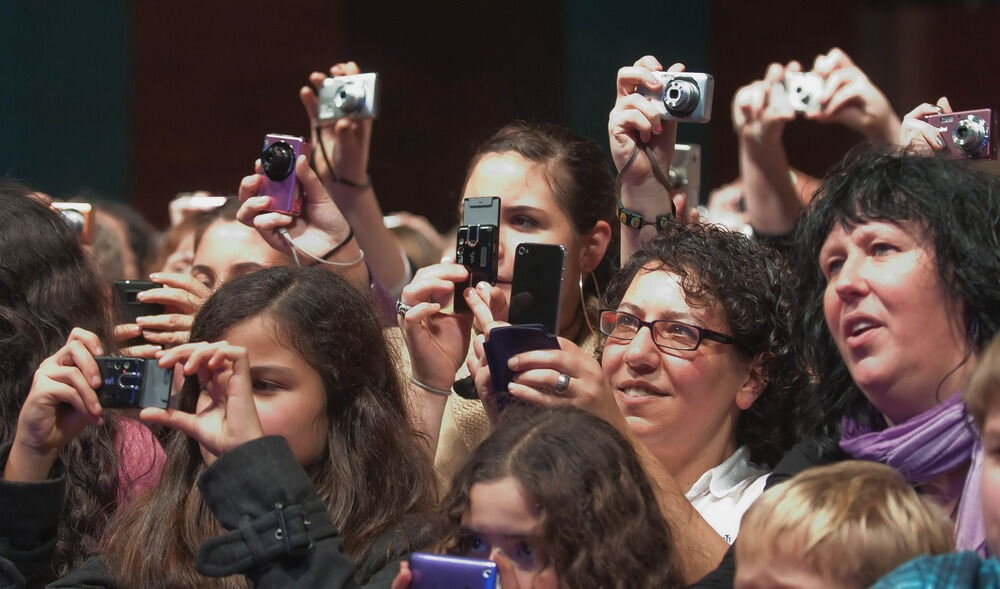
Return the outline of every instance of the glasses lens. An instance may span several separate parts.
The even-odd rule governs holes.
[[[670,321],[661,321],[656,323],[656,337],[657,341],[660,345],[676,349],[693,349],[698,345],[699,335],[697,329],[682,323]]]
[[[629,340],[633,338],[638,328],[638,324],[634,317],[623,313],[618,313],[614,311],[605,311],[601,313],[600,328],[601,332],[608,336],[621,339]]]

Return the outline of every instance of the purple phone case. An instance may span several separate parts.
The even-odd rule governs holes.
[[[491,330],[488,338],[484,345],[484,349],[494,387],[498,408],[502,410],[515,399],[508,393],[508,386],[512,378],[512,373],[508,367],[508,361],[512,356],[529,351],[543,349],[560,349],[556,336],[549,334],[541,324],[527,324],[497,327]]]
[[[408,564],[412,574],[411,589],[496,589],[498,575],[495,562],[454,556],[420,553],[413,553]]]

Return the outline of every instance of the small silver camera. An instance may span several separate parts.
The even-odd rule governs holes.
[[[799,72],[786,72],[784,79],[784,84],[788,97],[789,103],[796,112],[809,113],[818,112],[820,108],[819,99],[822,92],[824,83],[822,78],[817,74],[810,72],[803,73]]]
[[[676,144],[674,154],[670,166],[668,178],[671,189],[687,194],[686,209],[690,211],[700,204],[701,147],[697,144]]]
[[[710,121],[714,84],[714,78],[710,74],[687,72],[653,72],[662,81],[662,90],[652,91],[642,86],[637,91],[645,97],[650,98],[652,103],[657,106],[661,118],[667,120],[675,120],[686,122],[706,123]]]
[[[318,95],[318,120],[321,125],[330,125],[343,118],[359,119],[377,118],[378,86],[378,73],[364,73],[353,75],[332,77],[325,79]]]

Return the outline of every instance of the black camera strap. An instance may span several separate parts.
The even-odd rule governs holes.
[[[314,129],[317,140],[319,144],[321,156],[335,182],[339,183],[352,188],[360,190],[364,190],[371,187],[371,178],[366,176],[364,183],[359,183],[339,176],[328,155],[321,133],[321,127],[317,124]],[[315,150],[311,153],[315,156]]]
[[[672,199],[670,182],[658,164],[651,147],[644,142],[637,140],[633,149],[616,176],[616,190],[619,197],[619,216],[624,224],[637,228],[649,224],[659,227],[665,223],[664,219],[671,220],[676,218],[676,208]],[[669,214],[658,216],[656,220],[652,221],[647,220],[637,213],[624,208],[620,201],[622,178],[637,156],[641,148],[645,153],[650,163],[652,173],[655,178],[666,190],[671,209]]]

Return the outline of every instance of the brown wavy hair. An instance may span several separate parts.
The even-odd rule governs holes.
[[[517,480],[541,512],[539,528],[544,544],[542,557],[555,568],[561,588],[595,587],[625,589],[677,587],[683,583],[669,527],[662,516],[654,494],[632,446],[612,425],[582,410],[570,407],[554,409],[508,409],[498,429],[478,447],[466,465],[456,474],[450,490],[442,502],[444,550],[454,553],[462,552],[461,519],[469,507],[470,490],[476,483],[495,481],[510,476]]]
[[[11,179],[0,178],[0,351],[0,443],[12,442],[16,429],[19,412],[30,390],[34,373],[42,361],[62,347],[74,327],[80,327],[99,335],[107,351],[115,349],[110,334],[110,317],[105,284],[76,235],[60,214],[34,197],[28,188]],[[107,411],[103,426],[87,428],[61,452],[61,461],[66,470],[67,487],[51,570],[42,578],[50,580],[63,575],[95,552],[108,520],[115,509],[118,486],[118,460],[114,444],[118,424],[113,411]]]
[[[333,522],[341,532],[345,552],[356,560],[384,563],[402,554],[367,554],[379,536],[406,521],[431,512],[436,496],[436,481],[429,459],[412,426],[395,365],[397,355],[385,340],[378,317],[363,295],[338,276],[318,269],[273,267],[240,277],[223,285],[205,304],[194,319],[190,341],[219,341],[236,324],[266,314],[272,318],[279,340],[296,349],[321,376],[326,393],[327,446],[322,457],[307,469],[320,498],[326,502]],[[246,579],[238,575],[215,580],[200,576],[191,565],[202,542],[223,532],[195,485],[205,467],[197,442],[178,431],[170,432],[166,445],[168,462],[158,487],[121,511],[106,541],[104,555],[110,570],[122,586],[169,587],[246,587]],[[196,378],[188,378],[180,394],[179,409],[193,413],[200,389]],[[380,566],[360,567],[355,580],[363,584]]]

